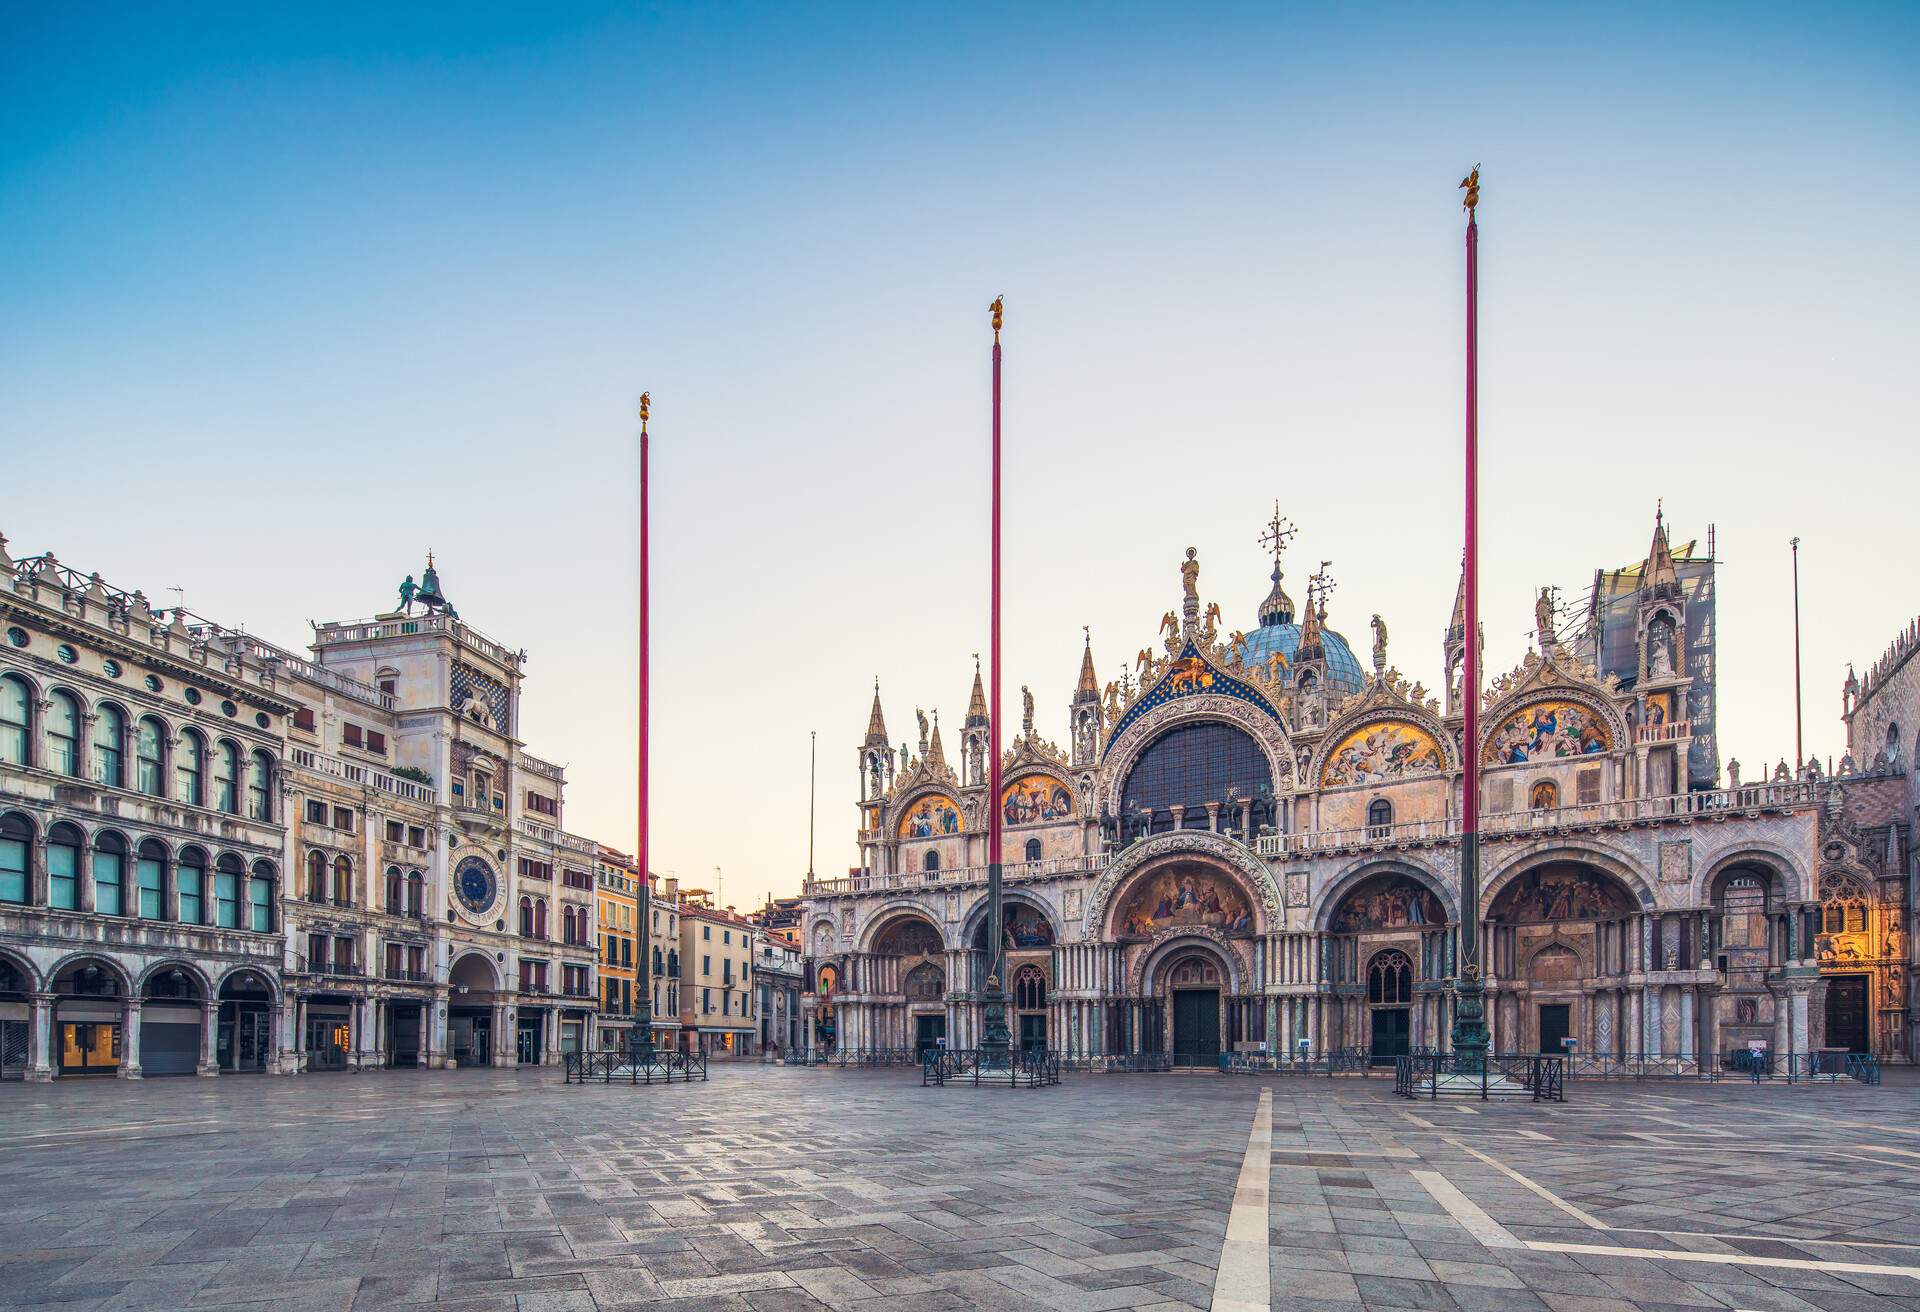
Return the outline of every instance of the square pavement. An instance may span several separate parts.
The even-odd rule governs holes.
[[[417,1071],[0,1085],[0,1309],[442,1309],[483,1312],[591,1309],[1046,1308],[1063,1312],[1196,1307],[1230,1306],[1250,1287],[1275,1308],[1592,1312],[1696,1307],[1788,1312],[1920,1309],[1920,1077],[1895,1069],[1881,1088],[1573,1083],[1565,1106],[1401,1102],[1387,1079],[1071,1074],[1054,1090],[921,1089],[917,1072],[715,1065],[708,1085],[565,1087],[553,1071]],[[1221,1267],[1230,1218],[1256,1258],[1263,1211],[1267,1262],[1251,1285]],[[1270,1091],[1270,1148],[1255,1130],[1261,1091]]]

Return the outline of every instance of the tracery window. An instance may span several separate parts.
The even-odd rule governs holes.
[[[1044,1008],[1046,999],[1046,987],[1044,974],[1036,964],[1026,964],[1015,973],[1014,982],[1015,1004],[1019,1010],[1038,1010]]]
[[[1123,816],[1129,823],[1143,813],[1151,813],[1150,828],[1157,833],[1174,828],[1173,806],[1183,807],[1180,827],[1206,829],[1209,821],[1207,803],[1219,803],[1223,808],[1241,798],[1271,797],[1272,772],[1264,752],[1249,734],[1223,722],[1180,726],[1165,733],[1146,748],[1128,776],[1122,795]]]
[[[1768,946],[1767,917],[1767,890],[1762,880],[1752,875],[1736,875],[1727,882],[1722,897],[1722,943],[1729,948],[1764,948]]]
[[[907,974],[903,982],[903,992],[908,999],[918,1001],[938,1001],[943,997],[945,990],[945,976],[941,968],[930,962],[923,962]]]
[[[1370,962],[1368,972],[1368,1002],[1375,1004],[1395,1004],[1410,1003],[1412,999],[1412,969],[1410,960],[1405,953],[1394,948],[1375,953]]]
[[[1869,899],[1866,888],[1851,876],[1839,872],[1823,876],[1820,882],[1822,902],[1822,932],[1829,934],[1866,932]]]

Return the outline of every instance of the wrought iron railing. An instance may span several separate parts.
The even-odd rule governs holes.
[[[1500,1098],[1528,1097],[1532,1102],[1565,1102],[1566,1057],[1542,1054],[1488,1055],[1478,1061],[1453,1054],[1427,1052],[1397,1057],[1395,1067],[1395,1095],[1410,1099],[1471,1098],[1484,1101]]]
[[[969,1083],[974,1087],[1004,1084],[1008,1087],[1040,1088],[1058,1085],[1061,1079],[1061,1060],[1049,1050],[1037,1048],[971,1049],[931,1048],[924,1051],[921,1062],[923,1087],[943,1087],[950,1083]]]
[[[1365,1077],[1372,1075],[1375,1069],[1374,1057],[1368,1049],[1359,1047],[1343,1047],[1329,1050],[1294,1050],[1269,1053],[1249,1052],[1221,1053],[1219,1065],[1222,1072],[1232,1074],[1279,1074],[1318,1075],[1355,1074]]]
[[[1173,1069],[1173,1054],[1161,1051],[1141,1053],[1085,1054],[1059,1058],[1062,1071],[1094,1073],[1153,1073],[1166,1072]]]
[[[913,1066],[920,1065],[921,1049],[913,1047],[870,1047],[866,1048],[820,1048],[797,1054],[797,1060],[789,1057],[789,1063],[818,1067]]]
[[[581,1084],[595,1082],[641,1084],[708,1079],[708,1063],[705,1053],[658,1050],[645,1054],[617,1049],[570,1053],[565,1056],[565,1084]]]

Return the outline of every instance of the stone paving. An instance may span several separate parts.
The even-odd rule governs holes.
[[[1188,1308],[1235,1305],[1220,1258],[1232,1215],[1243,1268],[1264,1226],[1271,1306],[1337,1312],[1386,1307],[1471,1312],[1601,1312],[1684,1307],[1797,1312],[1920,1307],[1920,1079],[1895,1071],[1882,1088],[1574,1084],[1566,1106],[1405,1104],[1384,1080],[1078,1074],[1052,1090],[920,1089],[916,1073],[717,1065],[707,1086],[565,1088],[550,1071],[408,1072],[0,1086],[0,1307],[550,1310],[888,1308]],[[1270,1091],[1270,1149],[1255,1128],[1261,1091]]]

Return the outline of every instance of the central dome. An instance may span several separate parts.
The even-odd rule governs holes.
[[[1258,610],[1259,626],[1245,636],[1244,661],[1249,668],[1263,668],[1277,651],[1287,663],[1286,682],[1291,683],[1302,631],[1294,621],[1294,605],[1281,584],[1281,575],[1277,563],[1272,576],[1273,588]],[[1321,634],[1328,684],[1335,689],[1350,693],[1364,691],[1366,675],[1343,635],[1323,627]]]
[[[1302,629],[1295,623],[1273,616],[1263,620],[1259,627],[1245,636],[1244,661],[1248,668],[1263,668],[1274,652],[1281,653],[1287,662],[1286,680],[1291,683]],[[1322,629],[1321,634],[1329,686],[1349,693],[1362,691],[1366,685],[1364,671],[1342,635],[1332,629]]]

